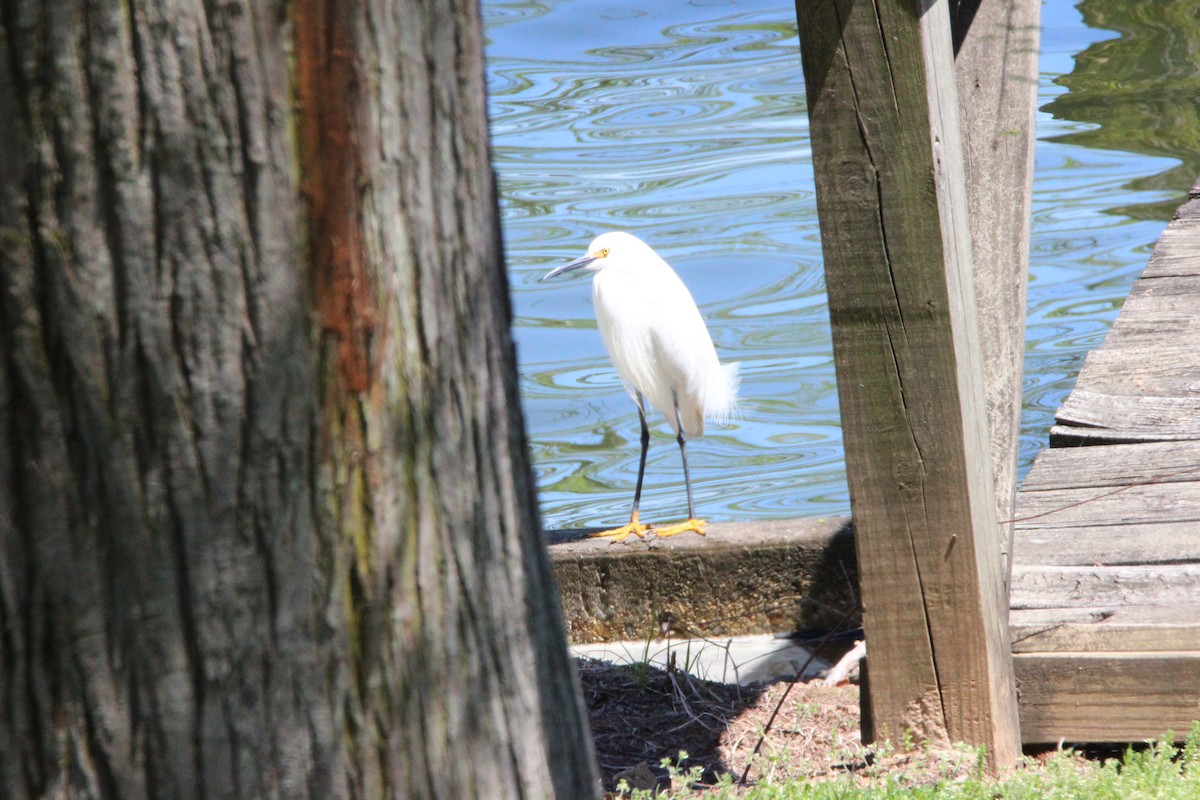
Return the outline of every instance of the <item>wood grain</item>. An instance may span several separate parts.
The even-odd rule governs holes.
[[[1091,652],[1072,654],[1019,654],[1013,657],[1020,697],[1022,734],[1026,743],[1140,741],[1173,732],[1179,741],[1187,734],[1193,720],[1200,718],[1200,703],[1195,692],[1184,688],[1200,686],[1200,652],[1178,653],[1151,653]]]
[[[1040,453],[1022,484],[1021,493],[1084,487],[1119,487],[1148,482],[1163,483],[1200,481],[1200,441],[1136,443],[1116,446],[1096,446],[1092,448],[1053,448]]]
[[[1018,747],[1005,598],[972,264],[972,247],[947,3],[926,3],[915,17],[910,3],[805,2],[797,2],[841,411],[867,634],[873,666],[870,687],[871,720],[877,731],[913,730],[918,737],[949,737],[984,745],[999,765],[1012,762]]]
[[[1059,410],[1050,437],[1052,449],[1039,455],[1018,496],[1011,621],[1015,667],[1020,689],[1022,733],[1024,741],[1131,741],[1160,735],[1170,729],[1181,736],[1200,715],[1200,323],[1200,204],[1194,198],[1183,205],[1158,242],[1143,276],[1137,281],[1102,347],[1088,354],[1074,390]]]
[[[1149,602],[1137,605],[1114,604],[1085,606],[1014,609],[1011,619],[1014,653],[1079,653],[1102,652],[1153,653],[1167,652],[1190,653],[1200,652],[1200,602],[1193,599],[1181,604]]]
[[[1021,408],[1033,172],[1034,130],[1041,8],[1038,0],[975,0],[950,4],[955,51],[954,66],[958,97],[979,326],[985,377],[985,391],[998,520],[1010,520],[1015,499],[1019,421]],[[1012,551],[1013,525],[1003,525],[1003,552],[1007,560]]]
[[[1200,318],[1194,312],[1200,302],[1200,199],[1192,199],[1182,206],[1157,243],[1142,277],[1136,281],[1112,329],[1100,349],[1089,353],[1074,389],[1057,413],[1051,440],[1053,446],[1089,445],[1124,442],[1200,439]]]

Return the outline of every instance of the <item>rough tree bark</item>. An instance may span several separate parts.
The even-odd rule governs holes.
[[[594,797],[597,780],[536,515],[520,412],[485,118],[481,31],[471,0],[294,0],[0,0],[0,795],[6,798],[475,797]]]

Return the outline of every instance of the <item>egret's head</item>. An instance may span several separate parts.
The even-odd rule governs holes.
[[[545,280],[575,269],[584,268],[596,271],[649,250],[648,246],[635,236],[625,232],[616,231],[603,234],[595,238],[590,245],[585,255],[548,272],[541,280]]]

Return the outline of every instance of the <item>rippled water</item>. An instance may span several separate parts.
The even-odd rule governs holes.
[[[1136,87],[1148,105],[1140,108],[1122,98],[1134,84],[1137,70],[1115,58],[1094,56],[1142,40],[1139,50],[1150,60],[1161,59],[1165,50],[1157,41],[1144,41],[1144,30],[1120,43],[1114,32],[1087,28],[1075,9],[1052,3],[1043,6],[1043,32],[1035,179],[1021,457],[1022,475],[1045,443],[1054,412],[1070,392],[1087,351],[1100,346],[1131,285],[1147,261],[1153,244],[1195,177],[1195,144],[1200,128],[1193,126],[1192,138],[1154,143],[1175,122],[1154,110],[1157,98],[1177,90],[1188,78],[1167,79],[1168,68],[1143,68],[1147,85]],[[1084,10],[1120,9],[1120,15],[1142,13],[1145,9],[1123,8],[1121,2],[1085,2]],[[1198,65],[1193,55],[1187,71],[1194,77]],[[1064,111],[1087,121],[1061,118]],[[1172,35],[1177,42],[1187,42],[1187,35]],[[1180,173],[1181,158],[1191,165]],[[1062,84],[1074,85],[1070,97]],[[1139,147],[1139,154],[1118,147]],[[1179,158],[1162,157],[1168,151]]]
[[[609,1],[575,0],[555,3],[485,2],[492,125],[528,426],[546,527],[616,524],[627,518],[637,466],[637,413],[608,362],[594,326],[587,276],[538,283],[544,271],[582,253],[593,236],[610,229],[627,229],[651,243],[679,272],[701,306],[722,359],[741,362],[743,408],[735,423],[711,429],[688,447],[699,512],[712,520],[829,515],[849,511],[793,4],[721,2],[668,3],[635,10]],[[1162,202],[1179,192],[1129,190],[1130,180],[1164,171],[1176,161],[1043,140],[1038,146],[1022,466],[1028,467],[1087,350],[1098,345],[1164,222],[1114,216],[1109,209]],[[1055,3],[1046,9],[1040,98],[1047,103],[1063,92],[1053,81],[1071,69],[1071,55],[1112,34],[1085,28],[1074,10]],[[678,452],[667,425],[655,424],[643,502],[644,517],[661,520],[679,517],[685,512]],[[1039,137],[1046,139],[1095,127],[1040,115]]]

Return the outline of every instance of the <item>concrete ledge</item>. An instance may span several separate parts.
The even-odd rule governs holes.
[[[663,539],[628,540],[614,545],[607,540],[586,538],[589,530],[549,531],[550,547],[570,640],[575,644],[659,638],[667,634],[697,638],[825,629],[846,624],[842,617],[856,606],[857,578],[852,529],[848,517],[712,524],[703,538],[689,533]]]

